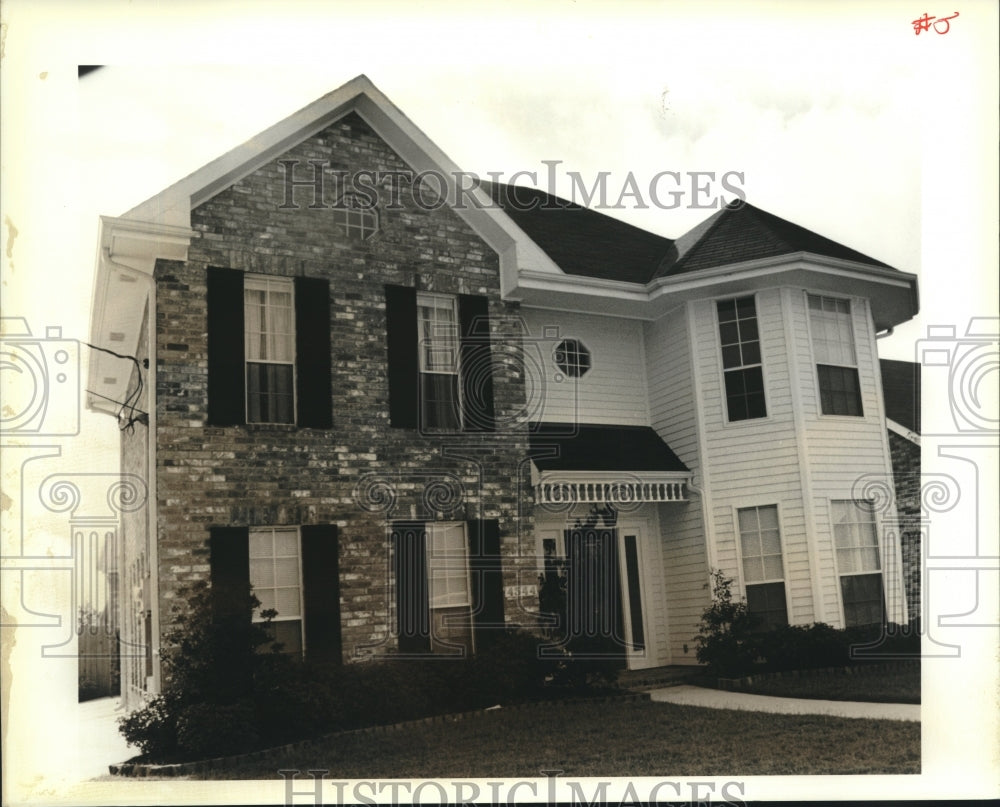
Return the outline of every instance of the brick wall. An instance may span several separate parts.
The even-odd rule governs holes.
[[[163,261],[157,263],[157,441],[160,610],[166,631],[171,608],[188,582],[209,577],[208,539],[210,526],[338,524],[344,656],[393,651],[387,522],[396,519],[498,519],[505,562],[504,585],[517,584],[519,547],[533,548],[530,517],[519,518],[519,498],[531,494],[519,478],[519,464],[528,453],[525,425],[508,425],[524,406],[524,380],[515,363],[495,362],[494,381],[497,433],[432,438],[389,426],[384,284],[415,286],[421,290],[488,296],[494,344],[516,340],[515,305],[500,302],[498,257],[450,209],[422,210],[404,191],[400,210],[387,210],[388,189],[380,189],[380,232],[366,241],[347,237],[327,209],[308,209],[311,188],[295,190],[299,209],[279,209],[285,199],[284,173],[278,159],[299,159],[297,178],[312,175],[307,160],[326,160],[333,170],[407,171],[407,165],[354,113],[263,166],[192,212],[192,227],[202,236],[193,240],[187,263]],[[206,270],[212,266],[287,277],[303,275],[330,279],[331,297],[333,429],[323,430],[274,425],[207,427],[207,335]],[[461,485],[460,493],[435,501],[427,484],[444,480]],[[508,601],[507,621],[524,619]],[[377,495],[391,487],[391,508]]]
[[[894,432],[889,432],[889,440],[893,469],[897,512],[900,520],[903,573],[909,620],[913,621],[920,618],[921,602],[920,575],[921,571],[921,520],[920,447]]]

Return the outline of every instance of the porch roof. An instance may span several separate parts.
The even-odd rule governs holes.
[[[531,457],[538,471],[646,472],[689,473],[689,469],[651,427],[618,425],[557,423],[532,423],[529,436]]]

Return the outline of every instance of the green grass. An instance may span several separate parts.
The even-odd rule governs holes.
[[[192,776],[205,779],[278,779],[278,769],[329,769],[328,778],[408,778],[533,777],[545,769],[564,770],[563,776],[639,776],[833,774],[914,774],[920,771],[920,723],[774,714],[701,708],[649,702],[617,703],[554,704],[519,710],[499,710],[458,722],[408,727],[381,735],[354,735],[323,741],[304,750],[271,754],[264,759]]]
[[[843,672],[794,678],[790,677],[775,678],[756,682],[740,691],[783,697],[871,702],[920,704],[921,700],[920,665],[902,665],[892,670],[867,670],[858,667],[849,674]]]

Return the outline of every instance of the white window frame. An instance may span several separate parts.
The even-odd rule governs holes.
[[[858,361],[858,342],[856,329],[854,323],[854,309],[851,298],[807,292],[805,294],[806,313],[809,331],[810,351],[812,357],[815,382],[817,412],[820,417],[829,418],[847,418],[853,420],[863,420],[866,416],[866,411]],[[817,339],[815,331],[817,327],[814,323],[814,310],[810,304],[813,299],[820,300],[821,309],[816,316],[830,320],[829,314],[835,315],[842,313],[835,311],[829,312],[822,308],[827,302],[846,305],[846,324],[850,341],[851,363],[830,360],[825,358],[821,359],[819,342],[830,341]],[[823,393],[819,369],[820,365],[831,367],[853,370],[857,386],[860,414],[827,413],[823,411]],[[840,340],[842,345],[847,343]]]
[[[428,585],[428,605],[430,610],[468,608],[471,614],[472,600],[471,573],[469,566],[468,536],[466,522],[427,522],[425,526],[426,538],[426,554]],[[455,572],[463,570],[465,583],[464,589],[465,597],[464,602],[449,602],[435,604],[435,596],[434,571],[443,571],[456,578]],[[461,548],[458,552],[438,551],[435,546],[435,536],[442,535],[447,531],[454,531],[459,534]]]
[[[882,605],[884,617],[888,618],[888,608],[884,562],[885,552],[882,540],[882,524],[872,500],[836,499],[829,499],[830,538],[837,581],[837,595],[840,611],[841,625],[847,628],[846,612],[841,583],[841,577],[870,575],[877,574],[881,577]],[[864,504],[870,508],[871,522],[879,568],[847,571],[840,570],[840,561],[837,543],[836,530],[837,525],[835,507],[841,504]],[[870,522],[851,522],[853,524],[868,523]],[[862,547],[849,547],[855,549]]]
[[[760,298],[756,293],[732,295],[710,299],[714,326],[714,337],[716,341],[719,366],[720,399],[722,403],[722,423],[724,428],[739,427],[754,423],[758,424],[771,419],[772,415],[768,391],[766,364],[764,354],[764,341],[761,327]],[[718,307],[721,302],[736,302],[748,298],[754,301],[755,318],[758,334],[757,340],[760,352],[760,361],[756,363],[744,364],[737,367],[726,367],[723,350],[721,324]],[[729,404],[726,389],[726,376],[728,372],[749,369],[753,367],[760,367],[765,413],[762,417],[752,417],[736,420],[730,419]]]
[[[569,378],[580,379],[593,368],[593,354],[580,338],[567,337],[562,339],[553,349],[553,360],[557,368]],[[582,364],[581,357],[586,357],[586,365]],[[561,360],[557,357],[560,353],[564,356]]]
[[[455,377],[456,398],[454,404],[456,411],[458,431],[464,428],[461,375],[461,327],[456,295],[425,292],[418,292],[416,301],[417,309],[418,369],[419,375],[446,375]],[[435,317],[431,322],[431,341],[453,340],[454,351],[453,370],[427,369],[427,360],[425,348],[424,321],[421,314],[423,308],[430,308],[434,311],[450,309],[452,313],[453,335],[449,333],[438,335],[437,331],[443,331],[448,328],[448,323]],[[425,411],[426,403],[423,397],[423,384],[419,383],[418,393],[420,397],[420,410],[422,416]]]
[[[783,584],[785,600],[785,608],[788,624],[792,624],[791,592],[788,577],[787,547],[784,538],[785,533],[782,520],[782,509],[779,503],[771,501],[759,503],[753,502],[740,503],[732,507],[732,512],[739,577],[741,584],[743,597],[748,600],[747,593],[747,586],[770,584],[779,582]],[[776,515],[782,572],[782,578],[766,578],[747,583],[744,565],[744,556],[742,546],[742,533],[740,526],[739,513],[743,510],[758,510],[770,507],[774,507]]]
[[[305,630],[305,611],[303,577],[301,531],[298,527],[274,526],[272,527],[250,527],[248,539],[252,548],[253,534],[270,534],[272,542],[272,553],[270,557],[273,565],[276,558],[273,552],[274,537],[276,532],[295,533],[298,567],[298,614],[290,616],[279,613],[270,622],[299,622],[301,635],[300,640],[303,655],[306,651]],[[260,615],[261,610],[266,610],[262,606],[254,609],[252,616],[252,623],[264,623],[268,621]],[[254,593],[259,597],[258,591],[269,588],[277,590],[278,586],[258,588],[254,585]],[[251,549],[250,554],[251,568],[254,557]],[[254,582],[251,571],[251,586]]]
[[[344,193],[332,208],[334,223],[342,227],[349,237],[358,237],[362,240],[366,240],[379,231],[380,220],[376,206],[367,207],[359,206],[357,202],[358,195],[353,193]]]
[[[244,278],[243,308],[247,305],[246,292],[251,291],[263,291],[266,295],[273,291],[287,292],[290,296],[290,334],[285,334],[291,338],[291,360],[255,359],[250,358],[250,335],[248,325],[245,320],[243,333],[245,374],[244,387],[245,419],[246,424],[265,424],[294,425],[297,421],[297,353],[296,338],[297,332],[295,292],[295,285],[292,278],[253,274],[247,274]],[[292,421],[251,420],[249,364],[271,364],[291,367]]]

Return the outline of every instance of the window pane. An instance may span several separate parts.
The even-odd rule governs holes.
[[[278,529],[274,531],[275,555],[279,557],[298,557],[298,533],[294,530],[288,530]]]
[[[275,607],[280,617],[299,616],[300,607],[299,590],[297,586],[294,588],[280,588],[275,591]]]
[[[848,626],[878,623],[884,621],[884,606],[882,590],[882,579],[880,574],[841,576],[841,589],[844,607],[845,621]]]
[[[766,630],[788,624],[784,582],[760,584],[746,587],[747,605],[751,613],[760,618],[761,622],[759,629]]]
[[[273,564],[271,558],[251,558],[250,563],[250,582],[256,591],[265,587],[273,587],[274,583],[274,577]]]
[[[421,391],[421,414],[423,427],[456,430],[460,428],[460,420],[458,404],[458,379],[456,375],[422,373],[420,377]]]
[[[759,581],[764,579],[763,563],[761,558],[757,557],[755,558],[744,558],[744,576],[746,582],[750,582]]]
[[[301,655],[303,650],[302,639],[302,620],[283,620],[272,622],[268,629],[275,642],[280,643],[282,652],[294,655]],[[265,651],[271,649],[267,647],[261,649]]]
[[[760,363],[761,359],[759,344],[757,341],[749,341],[742,344],[742,363],[745,365]]]
[[[781,547],[779,534],[776,529],[762,529],[761,534],[761,540],[762,550],[764,554],[776,554],[780,555],[781,551]]]
[[[767,555],[763,558],[764,566],[763,574],[765,579],[783,579],[783,567],[781,555]]]
[[[273,539],[270,531],[262,532],[253,531],[250,533],[249,546],[250,558],[271,557],[273,550]]]
[[[820,387],[822,414],[834,415],[863,416],[860,394],[860,387],[856,368],[817,365],[817,371]]]
[[[757,531],[759,527],[759,523],[758,508],[747,508],[738,510],[739,531],[743,533],[750,531]]]

